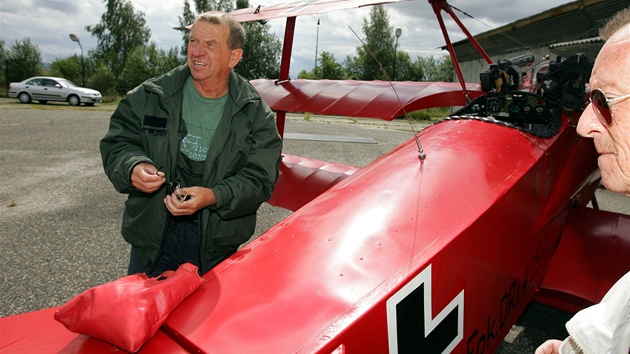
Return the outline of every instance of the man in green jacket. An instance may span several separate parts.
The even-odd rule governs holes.
[[[105,172],[117,191],[128,194],[121,229],[124,239],[132,245],[128,274],[143,272],[155,276],[189,261],[197,266],[202,274],[236,251],[237,247],[251,237],[255,228],[257,210],[262,203],[270,198],[277,178],[282,144],[275,123],[275,116],[249,82],[232,71],[243,55],[244,29],[232,16],[222,12],[206,12],[197,18],[191,28],[186,64],[158,77],[148,80],[127,94],[111,117],[109,130],[99,144]]]

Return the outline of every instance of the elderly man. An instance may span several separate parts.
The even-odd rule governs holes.
[[[105,172],[118,192],[128,194],[121,229],[124,239],[132,245],[128,274],[143,272],[155,276],[187,262],[197,265],[202,274],[230,255],[254,233],[258,207],[271,196],[277,178],[282,144],[275,123],[275,116],[248,81],[232,71],[242,57],[245,34],[241,25],[231,16],[222,12],[209,12],[199,15],[191,27],[186,64],[156,78],[148,80],[127,94],[111,117],[109,130],[99,144]]]
[[[581,136],[592,138],[599,155],[598,161],[603,183],[607,189],[630,196],[630,8],[626,8],[615,15],[601,31],[601,35],[606,41],[596,59],[590,80],[590,104],[580,118],[577,130]],[[566,325],[569,335],[564,341],[554,340],[547,341],[536,350],[536,354],[572,353],[630,354],[630,272],[612,287],[600,303],[578,312]]]

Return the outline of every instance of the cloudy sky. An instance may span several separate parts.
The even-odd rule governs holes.
[[[101,0],[3,0],[0,4],[0,36],[4,41],[6,47],[10,47],[17,41],[28,37],[39,49],[45,62],[81,53],[79,45],[69,39],[69,34],[76,34],[80,39],[85,53],[96,45],[96,39],[85,30],[86,26],[99,24],[101,15],[105,12],[105,2]],[[291,77],[295,77],[302,69],[311,70],[315,63],[315,50],[331,52],[340,63],[348,55],[355,55],[357,46],[362,45],[351,30],[363,38],[362,19],[369,17],[369,8],[362,8],[298,17],[292,57]],[[408,52],[411,57],[446,54],[438,49],[444,42],[435,16],[427,0],[415,0],[385,5],[392,27],[400,27],[403,31],[398,43],[399,48]],[[499,0],[450,0],[450,4],[475,18],[470,18],[460,12],[454,11],[471,33],[477,34],[570,2],[569,0],[530,0],[526,2]],[[182,12],[184,0],[131,0],[136,10],[144,12],[147,25],[151,31],[151,40],[164,49],[181,46],[181,34],[172,27],[179,26],[178,17]],[[452,41],[464,38],[448,15],[443,13]],[[282,39],[284,35],[285,19],[274,19],[269,22],[274,33]],[[251,6],[276,4],[287,0],[250,0]]]

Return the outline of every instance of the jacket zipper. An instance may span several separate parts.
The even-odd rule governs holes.
[[[164,247],[166,241],[167,233],[169,225],[169,221],[168,210],[167,210],[165,215],[165,224],[164,224],[160,247],[155,261],[152,265],[149,273],[153,273],[155,270],[163,253]],[[147,91],[148,91],[156,95],[158,98],[160,108],[166,112],[167,117],[171,117],[169,111],[163,103],[161,96],[153,90],[147,87]],[[171,171],[170,170],[170,166],[166,167]],[[168,125],[167,127],[167,133],[168,131]],[[165,135],[168,137],[168,134]],[[168,139],[167,142],[168,145]]]

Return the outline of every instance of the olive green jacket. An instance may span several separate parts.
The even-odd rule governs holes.
[[[257,210],[262,203],[270,198],[277,178],[282,144],[275,123],[274,114],[247,80],[232,72],[229,78],[229,92],[224,111],[208,151],[202,178],[202,185],[213,190],[218,204],[202,209],[199,218],[201,241],[200,247],[201,273],[206,272],[231,254],[254,233]],[[147,194],[136,190],[132,187],[130,179],[133,167],[140,162],[149,162],[162,169],[168,179],[177,176],[177,158],[180,151],[180,142],[187,133],[181,114],[181,109],[184,85],[190,74],[188,67],[184,65],[158,77],[148,80],[128,93],[111,116],[109,130],[99,144],[105,172],[117,191],[128,194],[121,227],[121,232],[125,240],[135,247],[149,269],[153,270],[162,251],[169,213],[163,201],[167,191],[166,184],[155,193]]]

